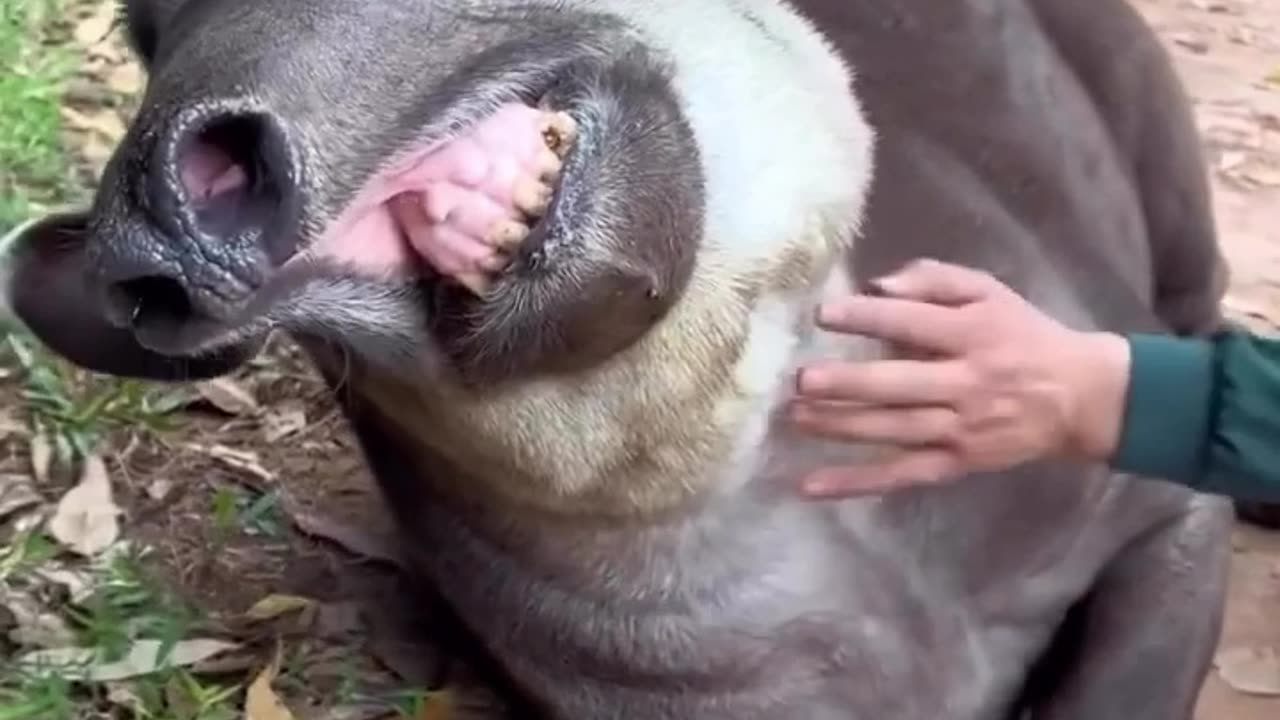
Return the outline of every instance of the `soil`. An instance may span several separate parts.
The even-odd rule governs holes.
[[[393,620],[420,611],[390,562],[380,558],[389,524],[354,444],[319,381],[289,344],[278,340],[256,365],[234,379],[257,399],[258,409],[231,415],[204,404],[183,412],[181,428],[160,437],[117,437],[109,461],[127,535],[155,548],[149,565],[172,588],[207,614],[211,624],[266,643],[267,633],[246,626],[241,614],[256,601],[272,593],[298,594],[324,601],[326,610],[305,627],[271,626],[271,632],[285,632],[305,656],[297,673],[306,680],[283,692],[301,716],[322,717],[344,659],[356,661],[368,682],[387,685],[455,683],[435,654],[406,644],[405,626]],[[1134,0],[1166,40],[1193,97],[1209,153],[1222,241],[1235,271],[1228,306],[1232,313],[1262,326],[1280,318],[1280,81],[1267,75],[1280,72],[1280,3],[1273,0]],[[1223,645],[1280,648],[1280,534],[1243,527],[1238,528]],[[119,121],[99,121],[103,106],[123,117],[130,103],[102,89],[105,78],[115,90],[137,86],[136,72],[128,68],[117,40],[89,40],[84,70],[67,101],[80,114],[70,131],[90,175],[105,156]],[[1280,717],[1280,698],[1249,697],[1233,689],[1213,671],[1207,681],[1197,715],[1198,720],[1271,720]],[[276,492],[280,498],[262,514],[264,528],[240,523],[228,528],[216,522],[214,510],[229,492],[249,499]],[[12,436],[0,445],[0,472],[27,471],[27,443]],[[19,407],[18,387],[12,379],[0,382],[0,407]],[[286,414],[307,419],[286,436],[268,435]],[[257,467],[216,447],[253,452]]]

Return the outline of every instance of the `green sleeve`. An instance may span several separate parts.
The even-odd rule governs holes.
[[[1207,340],[1141,334],[1129,336],[1131,367],[1121,439],[1111,465],[1119,470],[1164,478],[1202,491],[1252,500],[1280,501],[1280,338],[1264,338],[1239,330],[1227,330]]]

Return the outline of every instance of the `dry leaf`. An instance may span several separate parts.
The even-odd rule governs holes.
[[[116,112],[109,108],[94,111],[90,113],[84,113],[68,106],[64,106],[59,110],[62,118],[69,128],[89,131],[98,135],[104,140],[114,143],[118,141],[126,134],[127,130],[124,122]]]
[[[130,710],[134,718],[144,718],[149,716],[146,705],[134,691],[130,685],[119,682],[110,682],[105,684],[107,688],[106,699],[113,705]]]
[[[160,501],[167,497],[172,490],[173,485],[172,481],[162,478],[157,478],[147,485],[146,492],[149,498],[155,501]]]
[[[8,635],[10,640],[19,646],[35,648],[47,648],[64,646],[75,641],[75,635],[60,616],[45,609],[31,596],[11,590],[0,591],[0,604],[12,615],[15,625]]]
[[[257,453],[251,451],[239,450],[220,444],[216,444],[208,447],[191,446],[234,468],[245,471],[267,481],[275,480],[275,474],[263,467],[259,461]]]
[[[1209,44],[1206,39],[1190,33],[1174,33],[1169,38],[1176,44],[1188,50],[1197,54],[1201,54],[1206,53],[1209,49]]]
[[[169,667],[185,667],[224,652],[238,648],[238,644],[212,639],[195,639],[176,642],[166,657],[158,655],[164,646],[159,640],[136,640],[123,658],[114,662],[97,662],[99,653],[95,648],[69,647],[28,652],[18,657],[16,664],[30,670],[57,668],[61,677],[72,681],[91,682],[116,681],[150,674]]]
[[[245,699],[245,720],[294,720],[294,716],[275,693],[271,685],[278,672],[281,659],[281,648],[278,643],[271,663],[258,675],[247,689]]]
[[[1280,697],[1280,652],[1273,648],[1234,647],[1222,650],[1215,658],[1218,673],[1227,685],[1242,693],[1252,695]]]
[[[53,456],[53,446],[44,434],[37,434],[31,438],[29,445],[29,453],[33,476],[36,482],[42,485],[48,483]]]
[[[134,95],[142,90],[143,82],[143,76],[141,70],[137,64],[130,62],[116,66],[106,77],[106,84],[112,91],[124,95]]]
[[[106,3],[101,3],[99,9],[91,15],[81,20],[74,29],[73,37],[78,44],[85,47],[90,47],[96,45],[104,40],[110,32],[114,19],[112,4]]]
[[[10,410],[4,409],[0,411],[0,439],[4,439],[10,437],[26,437],[31,433],[26,424],[13,416]]]
[[[261,599],[245,612],[245,617],[251,620],[258,621],[270,620],[286,613],[311,607],[315,604],[314,600],[302,596],[283,594],[272,594]]]
[[[223,412],[232,415],[249,415],[257,411],[259,406],[257,401],[253,394],[230,378],[221,377],[196,383],[196,387],[201,396],[212,405]]]
[[[293,401],[285,403],[269,412],[263,419],[263,435],[266,442],[273,443],[298,432],[306,427],[307,421],[305,406],[302,402]]]
[[[105,464],[98,455],[89,455],[83,462],[80,482],[63,496],[49,521],[49,530],[56,539],[70,550],[84,556],[93,556],[108,548],[119,537],[119,522],[120,508],[113,502],[110,482]]]
[[[33,572],[45,581],[61,586],[66,590],[71,603],[78,604],[89,598],[94,593],[94,587],[90,573],[86,571],[54,567],[40,567]]]
[[[0,521],[4,520],[15,513],[40,504],[44,498],[34,489],[30,476],[19,474],[0,474]]]

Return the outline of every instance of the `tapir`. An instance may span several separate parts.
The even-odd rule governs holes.
[[[1060,459],[880,497],[818,502],[801,498],[795,485],[809,471],[884,451],[796,433],[784,416],[798,366],[816,359],[885,357],[901,350],[814,327],[814,307],[920,256],[961,263],[994,275],[1072,328],[1204,334],[1218,327],[1224,271],[1190,104],[1153,32],[1124,0],[124,0],[124,26],[149,75],[141,106],[106,167],[90,208],[52,213],[27,226],[8,248],[5,297],[31,333],[70,361],[99,372],[169,381],[215,376],[241,366],[276,329],[297,340],[333,388],[400,530],[412,575],[436,587],[533,715],[557,719],[1143,720],[1189,719],[1220,631],[1229,558],[1230,503],[1160,481]]]

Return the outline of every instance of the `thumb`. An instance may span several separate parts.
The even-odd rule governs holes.
[[[931,259],[922,259],[911,262],[893,274],[872,280],[871,284],[885,294],[899,298],[948,305],[959,305],[977,302],[988,298],[1003,287],[999,281],[987,272]]]

